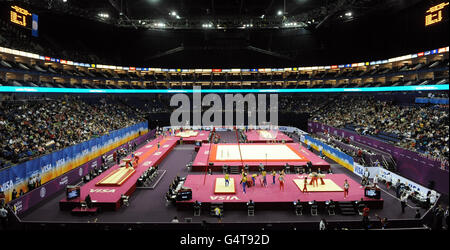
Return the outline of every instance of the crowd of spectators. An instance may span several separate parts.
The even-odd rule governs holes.
[[[393,134],[398,140],[394,142],[397,146],[418,152],[429,158],[439,160],[448,166],[449,148],[449,128],[448,107],[428,104],[403,106],[404,105],[397,105],[391,102],[375,100],[373,97],[364,96],[352,97],[345,96],[340,98],[336,98],[330,106],[325,110],[315,113],[312,120],[326,124],[334,127],[341,128],[351,127],[360,134],[374,136],[385,133]]]
[[[332,98],[325,97],[321,96],[296,96],[286,95],[284,96],[280,96],[279,99],[278,109],[281,111],[293,112],[308,113],[315,113],[322,109]]]
[[[77,97],[67,97],[58,99],[48,99],[28,101],[0,101],[0,166],[11,165],[28,160],[32,158],[58,150],[107,134],[111,131],[131,126],[141,121],[138,115],[139,111],[124,104],[118,103],[109,103],[104,97],[92,104],[83,101]]]

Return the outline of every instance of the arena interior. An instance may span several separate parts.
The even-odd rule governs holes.
[[[244,230],[258,232],[291,231],[440,231],[448,229],[449,158],[449,38],[448,1],[346,0],[176,0],[133,1],[129,0],[37,0],[0,1],[0,212],[3,231],[74,230],[143,230],[205,233],[224,230]]]

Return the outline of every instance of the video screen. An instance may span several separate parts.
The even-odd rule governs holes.
[[[365,192],[365,196],[371,198],[375,199],[379,199],[380,197],[380,190],[374,189],[366,189]]]
[[[66,196],[67,200],[75,199],[76,198],[80,197],[80,187],[67,187],[66,192]]]

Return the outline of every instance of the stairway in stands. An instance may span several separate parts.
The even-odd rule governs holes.
[[[357,215],[358,213],[355,208],[353,202],[340,202],[342,201],[338,202],[338,208],[341,212],[342,215]]]

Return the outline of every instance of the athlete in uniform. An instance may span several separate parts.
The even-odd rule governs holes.
[[[349,189],[349,182],[348,184],[347,180],[345,180],[344,185],[344,198],[345,200],[348,195]]]

